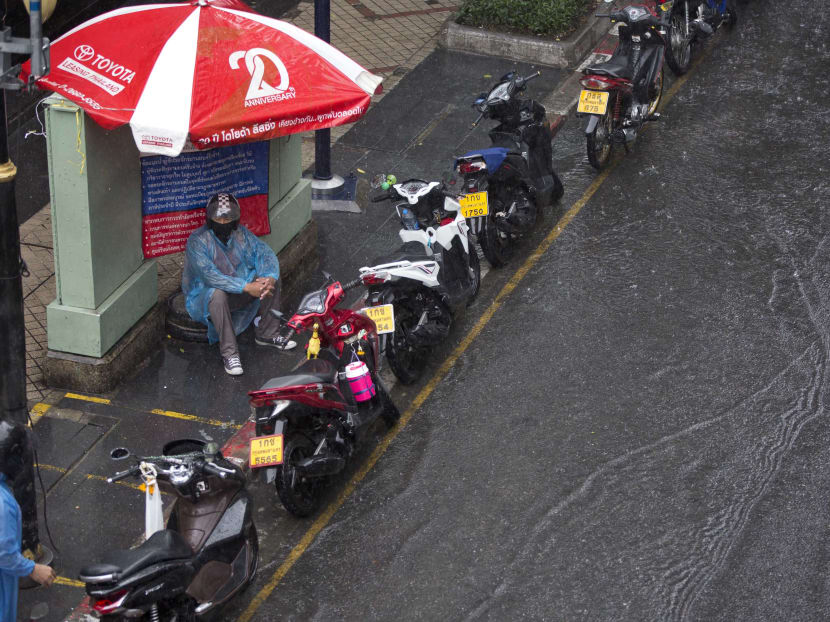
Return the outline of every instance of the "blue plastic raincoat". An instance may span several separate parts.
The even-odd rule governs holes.
[[[5,476],[0,473],[0,620],[14,622],[17,618],[18,578],[31,574],[35,565],[33,561],[26,558],[21,554],[22,532],[22,520],[20,508],[6,482]]]
[[[225,246],[205,224],[188,237],[182,280],[182,289],[186,299],[186,308],[192,318],[207,325],[210,344],[218,341],[218,334],[210,321],[208,305],[214,290],[219,289],[229,293],[242,294],[244,286],[258,277],[279,278],[279,263],[273,250],[241,224],[233,233]],[[251,303],[243,308],[232,312],[234,330],[237,335],[246,329],[256,315],[260,300],[253,297]]]

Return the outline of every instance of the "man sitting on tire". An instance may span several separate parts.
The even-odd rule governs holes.
[[[182,288],[188,313],[193,319],[208,326],[208,338],[211,343],[219,342],[219,348],[225,371],[231,375],[241,375],[243,371],[238,350],[236,336],[246,329],[256,315],[261,316],[255,331],[255,343],[274,347],[281,351],[292,350],[297,344],[280,336],[280,323],[270,312],[279,308],[280,297],[278,260],[272,249],[239,223],[241,211],[237,199],[230,193],[217,193],[207,201],[205,225],[194,231],[188,238],[182,280]]]

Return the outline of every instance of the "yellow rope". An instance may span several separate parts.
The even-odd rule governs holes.
[[[76,127],[77,131],[76,144],[76,149],[77,153],[81,156],[81,163],[79,173],[81,175],[83,175],[85,167],[85,163],[86,159],[85,154],[81,148],[81,129],[80,112],[80,108],[76,108],[75,114],[76,118]]]

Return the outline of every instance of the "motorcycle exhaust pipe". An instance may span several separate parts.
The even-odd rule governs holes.
[[[299,461],[294,468],[303,476],[315,478],[333,475],[343,470],[345,466],[345,460],[343,457],[331,454],[324,454],[309,457]]]

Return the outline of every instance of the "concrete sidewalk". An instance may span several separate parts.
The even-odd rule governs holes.
[[[441,26],[450,13],[458,7],[451,0],[373,0],[363,3],[357,0],[331,0],[332,44],[372,72],[384,76],[384,92],[373,99],[373,106],[377,106],[407,72],[418,65],[434,49]],[[50,210],[48,205],[21,225],[20,230],[23,257],[31,274],[23,280],[24,294],[27,361],[27,397],[32,408],[36,403],[51,403],[60,396],[45,386],[43,370],[47,349],[46,306],[55,299],[54,261]],[[159,298],[163,300],[178,287],[182,263],[181,254],[162,257],[158,260]],[[314,30],[314,2],[303,1],[281,18],[310,32]],[[303,134],[303,170],[314,163],[314,134]],[[350,130],[350,125],[332,129],[332,142],[336,141]]]

